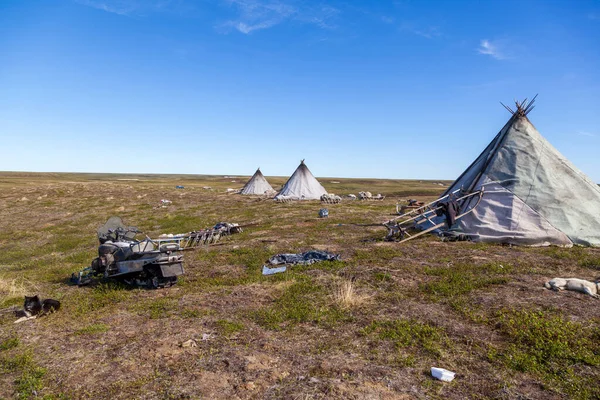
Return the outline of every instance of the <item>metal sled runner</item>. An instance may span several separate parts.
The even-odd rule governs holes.
[[[433,219],[442,208],[442,204],[447,201],[457,201],[461,207],[461,213],[455,217],[455,222],[469,214],[478,206],[484,193],[483,189],[461,195],[463,190],[459,189],[434,201],[414,209],[404,214],[387,221],[383,225],[389,230],[385,240],[392,241],[397,240],[402,243],[441,228],[448,223],[446,221],[437,224]],[[428,228],[413,234],[409,233],[409,228],[417,228],[426,222],[430,225]],[[469,205],[476,199],[475,205]]]

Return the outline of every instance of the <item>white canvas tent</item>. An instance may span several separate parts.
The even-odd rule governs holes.
[[[278,200],[290,199],[295,200],[318,200],[322,195],[328,193],[316,179],[302,160],[300,164],[296,170],[288,180],[282,189],[274,199]]]
[[[263,175],[259,167],[254,174],[241,190],[240,193],[243,195],[263,195],[276,192],[274,190]]]
[[[484,188],[484,193],[480,202],[471,213],[460,219],[452,230],[466,234],[476,241],[493,242],[538,246],[552,245],[569,246],[573,244],[589,246],[600,246],[600,188],[553,147],[535,128],[526,116],[533,107],[533,101],[517,103],[517,110],[512,112],[512,117],[481,154],[446,191],[444,195],[459,189],[469,192]],[[463,209],[470,205],[464,204]]]

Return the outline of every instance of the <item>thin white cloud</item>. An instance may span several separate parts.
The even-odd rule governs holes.
[[[76,0],[77,3],[86,6],[94,8],[108,12],[117,14],[122,15],[127,15],[134,11],[135,7],[130,4],[126,2],[107,2],[91,0]]]
[[[325,5],[318,6],[320,7],[301,10],[298,14],[295,19],[300,22],[312,24],[324,29],[332,29],[336,28],[334,21],[337,16],[340,12],[337,8]]]
[[[437,37],[441,36],[441,30],[436,26],[419,26],[414,23],[405,21],[400,24],[400,29],[411,33],[415,35],[423,37],[429,39],[433,39]]]
[[[271,19],[266,21],[261,22],[252,24],[248,24],[244,22],[239,22],[231,21],[226,24],[233,27],[240,32],[245,34],[249,34],[256,30],[267,29],[281,22],[276,20]]]
[[[441,34],[438,28],[436,27],[426,27],[428,28],[422,30],[420,29],[413,30],[413,33],[419,36],[429,39],[433,39],[433,38],[441,36]]]
[[[270,28],[288,21],[293,21],[301,23],[310,24],[326,29],[331,29],[335,27],[332,22],[333,18],[340,12],[336,8],[324,5],[314,7],[310,7],[291,0],[224,0],[224,2],[234,10],[236,14],[234,18],[227,21],[220,27],[229,28],[233,28],[244,34],[249,34],[256,31]]]
[[[168,8],[175,1],[171,0],[73,0],[77,3],[81,5],[90,7],[107,12],[126,16],[139,15],[148,12],[153,12],[162,11]]]
[[[477,50],[479,54],[488,55],[498,60],[502,60],[506,58],[506,56],[499,48],[497,43],[494,43],[489,40],[483,39],[485,40],[481,40],[479,48]]]
[[[582,131],[578,132],[579,135],[589,137],[597,137],[597,135],[593,133],[585,131]]]

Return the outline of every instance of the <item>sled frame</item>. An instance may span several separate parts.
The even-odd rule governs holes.
[[[441,204],[444,200],[449,200],[462,190],[459,189],[436,200],[411,211],[403,215],[394,218],[383,223],[383,225],[389,230],[385,240],[392,241],[400,238],[399,243],[403,243],[440,228],[447,224],[446,221],[436,224],[432,219],[442,207]],[[478,206],[484,193],[483,187],[481,189],[464,195],[456,199],[462,206],[466,205],[468,206],[472,199],[476,198],[477,202],[465,211],[455,217],[456,222],[457,221],[469,214]],[[431,227],[417,233],[410,234],[409,229],[417,226],[426,222],[430,223]]]

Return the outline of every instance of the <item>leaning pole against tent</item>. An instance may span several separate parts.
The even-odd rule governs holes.
[[[480,203],[484,193],[484,188],[480,189],[469,193],[466,193],[460,189],[443,196],[436,200],[420,207],[413,209],[409,212],[385,222],[383,225],[389,230],[385,240],[392,241],[399,240],[400,244],[436,230],[442,230],[444,227],[451,228],[453,224],[473,212]],[[453,222],[448,223],[447,218],[440,220],[440,217],[451,203],[456,204],[458,212],[453,218]],[[412,228],[417,228],[418,231],[411,233]]]
[[[430,211],[453,199],[461,199],[459,203],[462,213],[449,230],[454,234],[463,235],[474,241],[536,246],[558,245],[563,246],[581,245],[586,246],[600,246],[600,187],[572,164],[542,136],[528,119],[528,114],[534,107],[535,96],[531,101],[516,102],[516,110],[505,106],[512,115],[506,124],[477,158],[442,195],[440,199],[411,213],[386,222],[391,237],[398,236],[405,240],[404,234],[409,223],[425,226],[429,229],[436,225],[444,226]]]
[[[275,192],[262,173],[259,167],[254,174],[240,191],[240,194],[245,195],[266,195],[271,194],[271,196]]]
[[[327,192],[321,184],[317,180],[310,171],[304,162],[304,160],[302,160],[299,166],[285,184],[280,192],[275,196],[275,200],[279,201],[294,200],[319,200],[323,194],[327,194]]]

